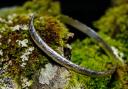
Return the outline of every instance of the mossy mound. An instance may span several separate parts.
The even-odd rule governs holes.
[[[20,78],[16,80],[21,80],[20,77],[23,76],[29,78],[27,79],[31,79],[35,72],[45,65],[48,61],[48,60],[44,53],[39,50],[39,49],[34,43],[30,36],[28,26],[29,16],[25,15],[17,15],[17,16],[13,18],[12,23],[7,24],[5,21],[5,23],[1,23],[0,37],[0,45],[1,43],[0,50],[1,53],[0,58],[1,59],[0,62],[2,63],[1,67],[7,69],[6,74],[14,78]],[[64,25],[62,24],[56,19],[51,16],[45,16],[41,17],[36,17],[35,22],[34,24],[36,29],[40,34],[45,41],[55,50],[62,54],[64,50],[60,50],[64,47],[65,43],[65,39],[68,32]],[[23,22],[18,20],[22,19],[26,18]],[[6,19],[0,18],[4,20]],[[17,22],[18,21],[20,22]]]
[[[111,76],[99,78],[92,78],[74,73],[70,82],[70,85],[72,85],[67,87],[70,87],[72,89],[127,89],[128,85],[127,86],[128,76],[128,29],[128,14],[127,16],[128,10],[128,6],[126,3],[115,7],[109,8],[106,13],[101,19],[94,23],[94,26],[99,29],[98,32],[101,37],[112,47],[114,52],[115,52],[119,59],[124,61],[125,64],[123,65],[119,65],[115,73]],[[87,38],[83,40],[78,40],[72,44],[72,61],[82,66],[95,70],[105,70],[109,69],[112,65],[112,62],[102,49],[90,38]]]
[[[0,82],[0,88],[5,88],[14,87],[10,85],[8,85],[12,78],[13,83],[15,83],[20,84],[16,87],[19,89],[26,89],[32,85],[33,81],[34,74],[39,71],[39,69],[43,68],[49,61],[49,59],[35,44],[31,38],[29,31],[29,27],[30,15],[35,12],[39,14],[35,17],[34,21],[34,25],[37,31],[45,42],[60,54],[63,54],[63,48],[65,44],[67,38],[68,32],[67,28],[55,17],[60,13],[59,8],[59,4],[58,2],[54,2],[51,0],[34,0],[30,2],[26,2],[23,6],[24,7],[17,7],[9,9],[4,9],[0,10],[0,37],[0,80],[3,82]],[[9,82],[3,81],[7,79],[7,80]]]

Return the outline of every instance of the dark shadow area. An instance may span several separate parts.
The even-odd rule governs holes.
[[[61,1],[61,5],[62,13],[65,14],[66,14],[83,22],[89,24],[87,25],[91,25],[92,22],[99,19],[104,13],[107,8],[109,7],[111,2],[110,1],[112,0],[59,0]]]
[[[21,5],[25,2],[29,0],[0,0],[0,8],[7,7],[15,6],[20,5]]]
[[[105,12],[110,5],[111,4],[111,0],[59,0],[61,1],[61,5],[62,13],[66,15],[70,16],[80,21],[93,28],[97,31],[97,29],[93,27],[92,22],[96,21],[97,20],[103,15],[105,14]],[[79,38],[78,37],[81,39],[85,38],[86,36],[82,33],[78,31],[75,29],[71,28],[71,31],[75,33],[75,38]]]

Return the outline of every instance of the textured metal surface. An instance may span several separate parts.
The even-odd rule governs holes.
[[[29,31],[30,31],[30,34],[33,40],[39,48],[43,51],[50,57],[55,61],[61,65],[67,68],[68,69],[75,71],[75,72],[89,76],[97,77],[100,76],[106,76],[111,74],[115,71],[116,67],[115,65],[111,70],[105,71],[95,71],[88,69],[84,67],[80,67],[80,66],[73,63],[69,60],[68,60],[59,54],[46,44],[41,38],[36,31],[34,27],[33,22],[34,16],[31,16]],[[76,28],[82,32],[88,35],[98,41],[101,45],[106,51],[109,55],[111,58],[115,58],[116,60],[116,57],[113,52],[111,48],[99,37],[97,33],[92,30],[92,29],[81,23],[77,21],[72,19],[72,18],[66,16],[62,16],[62,19],[65,23],[70,25]]]

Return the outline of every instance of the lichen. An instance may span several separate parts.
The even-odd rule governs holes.
[[[43,67],[40,72],[39,82],[44,85],[46,85],[50,88],[55,89],[62,89],[67,85],[70,78],[69,77],[70,74],[69,73],[67,69],[66,71],[64,67],[63,67],[60,69],[61,68],[55,65],[51,65],[50,63],[46,64],[45,68],[46,66],[45,70]],[[61,73],[59,77],[58,73]]]
[[[50,83],[50,79],[51,81],[54,77],[56,73],[57,69],[57,67],[55,66],[50,65],[52,64],[46,64],[46,69],[41,69],[41,73],[40,71],[41,74],[39,78],[39,82],[42,84],[46,84],[49,85]]]

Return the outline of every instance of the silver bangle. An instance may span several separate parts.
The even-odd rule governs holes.
[[[44,42],[40,36],[39,36],[34,27],[33,21],[34,17],[34,16],[35,15],[31,16],[30,25],[29,23],[29,28],[30,34],[33,40],[38,47],[45,53],[50,57],[56,62],[65,67],[68,69],[75,71],[75,72],[89,76],[95,77],[96,75],[96,77],[105,76],[113,74],[114,70],[115,72],[116,66],[116,64],[112,69],[105,71],[96,71],[88,69],[84,67],[82,67],[78,65],[73,63],[69,60],[68,60],[59,54],[50,47],[47,45],[48,44]],[[82,32],[93,38],[97,41],[98,41],[98,42],[111,58],[117,59],[116,55],[113,52],[111,48],[112,47],[108,47],[110,46],[106,44],[101,38],[102,37],[99,37],[97,33],[90,28],[85,25],[82,23],[67,16],[63,16],[65,15],[61,16],[61,19],[63,22],[76,28]]]

